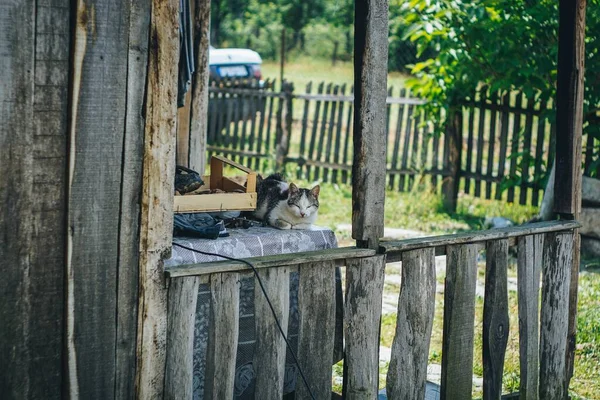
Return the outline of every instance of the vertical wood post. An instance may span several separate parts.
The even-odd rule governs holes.
[[[276,145],[276,170],[281,171],[285,165],[285,158],[287,157],[289,149],[289,142],[293,120],[293,92],[294,88],[292,83],[288,82],[283,82],[282,85],[283,90],[282,91],[283,97],[279,100],[282,102],[280,106],[281,112],[281,116],[278,122],[280,125],[278,128],[278,135]]]
[[[354,94],[355,98],[354,130],[353,134],[354,152],[352,175],[353,190],[352,237],[356,240],[359,247],[377,248],[379,239],[383,236],[387,146],[386,117],[388,43],[388,0],[366,0],[355,2]]]
[[[147,86],[146,91],[146,116],[141,208],[138,322],[136,389],[138,398],[155,399],[163,396],[166,355],[167,307],[167,294],[163,266],[164,259],[170,255],[172,238],[173,210],[173,191],[175,155],[175,124],[177,112],[177,63],[173,61],[179,58],[178,0],[152,0]]]
[[[189,163],[190,168],[203,175],[207,162],[207,142],[208,120],[209,88],[209,58],[210,24],[210,0],[195,0],[194,11],[194,47],[196,58],[196,70],[193,77],[192,90],[191,120],[190,120]]]
[[[447,118],[446,122],[445,141],[446,145],[447,163],[444,168],[448,171],[448,175],[443,179],[442,188],[443,200],[445,209],[450,212],[455,212],[457,207],[457,203],[459,187],[462,155],[462,111],[458,108],[456,109],[451,109]]]
[[[585,28],[586,0],[561,0],[559,4],[559,36],[556,117],[557,132],[556,137],[556,171],[554,211],[566,219],[578,219],[581,209],[581,180],[582,140],[585,50]],[[580,260],[580,238],[579,231],[575,230],[569,294],[569,323],[566,359],[567,386],[572,375],[576,340],[577,291]]]

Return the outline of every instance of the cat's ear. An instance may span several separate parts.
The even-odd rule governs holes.
[[[297,185],[293,183],[290,183],[289,186],[289,190],[290,194],[295,194],[299,192],[299,189]]]
[[[318,198],[320,191],[320,187],[321,186],[317,185],[311,189],[311,192],[315,198]]]

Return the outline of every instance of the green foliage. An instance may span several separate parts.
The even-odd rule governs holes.
[[[404,36],[416,45],[418,56],[432,51],[433,56],[410,66],[414,77],[408,84],[416,95],[430,100],[426,108],[431,114],[441,116],[435,123],[441,128],[444,112],[455,102],[470,97],[475,90],[483,84],[488,85],[491,91],[523,91],[527,97],[546,98],[555,97],[556,89],[558,13],[558,2],[550,0],[529,1],[519,0],[410,0],[401,6],[399,16],[405,25]],[[600,9],[600,0],[589,0],[587,14],[585,113],[589,122],[600,101]],[[593,129],[586,126],[586,131]],[[597,127],[594,132],[600,132]]]

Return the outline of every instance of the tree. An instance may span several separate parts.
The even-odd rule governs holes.
[[[519,0],[413,0],[402,5],[399,15],[405,26],[404,39],[408,39],[416,45],[418,56],[430,51],[433,55],[411,66],[411,71],[414,76],[408,83],[415,94],[430,101],[424,107],[430,118],[440,130],[444,123],[443,111],[458,101],[467,97],[482,84],[488,85],[491,91],[521,90],[529,97],[546,98],[556,96],[557,37],[558,27],[558,2],[551,0],[526,1]],[[600,93],[600,0],[588,0],[586,39],[586,67],[584,107],[584,133],[600,140],[600,120],[599,115]],[[600,162],[596,155],[596,165]],[[548,118],[555,116],[551,113]]]

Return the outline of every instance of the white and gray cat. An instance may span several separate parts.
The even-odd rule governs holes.
[[[318,185],[310,189],[299,188],[293,183],[286,182],[284,177],[280,174],[273,174],[264,179],[259,177],[257,184],[257,208],[254,215],[257,218],[270,225],[280,229],[310,229],[316,220],[318,212],[319,204],[318,200],[320,189]]]

